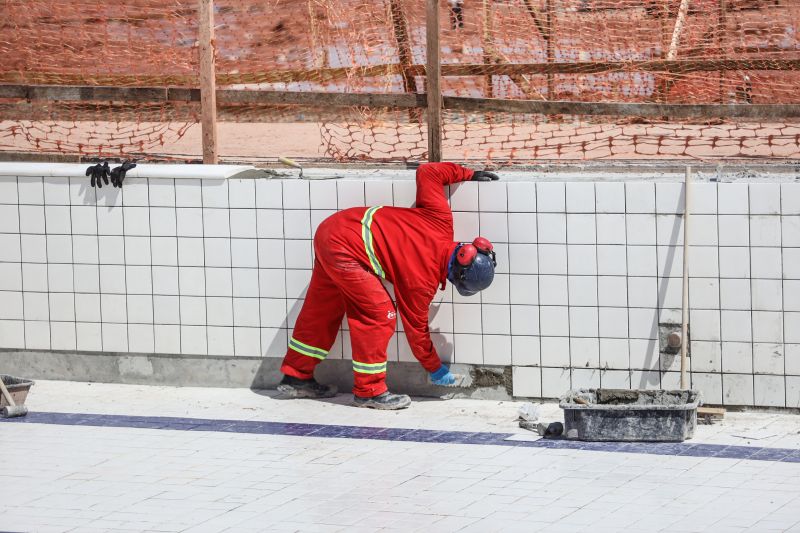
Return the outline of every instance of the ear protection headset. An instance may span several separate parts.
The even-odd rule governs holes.
[[[493,249],[493,245],[488,239],[481,237],[476,237],[471,244],[467,243],[461,245],[456,254],[456,263],[458,267],[456,275],[457,279],[463,279],[466,272],[473,264],[479,253],[488,256],[492,261],[494,267],[496,267],[496,255]]]

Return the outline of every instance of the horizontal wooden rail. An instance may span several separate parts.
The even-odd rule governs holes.
[[[444,96],[443,103],[444,109],[472,112],[494,112],[522,114],[624,116],[689,118],[742,118],[771,120],[800,117],[800,104],[674,104],[553,101],[479,98]],[[355,106],[402,109],[425,108],[427,104],[426,94],[387,94],[308,92],[249,90],[217,90],[217,100],[220,105],[288,105],[330,107],[348,107]],[[0,85],[0,99],[37,100],[67,102],[126,102],[181,103],[200,101],[200,89],[137,87],[50,86]]]
[[[654,72],[678,74],[717,71],[800,71],[800,58],[789,59],[784,58],[701,59],[587,62],[522,63],[478,64],[441,64],[442,76],[452,77],[494,75],[559,74],[587,74],[609,72]],[[398,64],[386,64],[364,67],[345,67],[309,70],[291,69],[278,69],[260,72],[229,74],[217,73],[217,86],[244,84],[307,82],[327,82],[354,77],[366,78],[401,74],[404,69]],[[79,85],[88,82],[102,86],[145,85],[162,85],[195,86],[199,82],[196,76],[95,76],[42,73],[24,73],[7,72],[0,74],[0,83],[19,84],[26,82],[39,84],[56,85],[68,84]],[[405,72],[413,76],[425,76],[425,66],[416,64],[405,67]]]

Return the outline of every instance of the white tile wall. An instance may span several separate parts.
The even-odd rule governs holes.
[[[282,357],[311,276],[313,233],[321,221],[338,209],[363,205],[412,206],[416,195],[413,181],[190,180],[136,179],[124,190],[95,191],[80,180],[0,177],[0,347],[124,351]],[[523,396],[559,396],[569,387],[594,385],[656,388],[677,383],[676,359],[658,356],[657,323],[680,320],[683,223],[681,182],[505,182],[477,184],[469,182],[449,187],[457,240],[469,240],[479,233],[495,241],[499,262],[495,284],[475,299],[440,293],[432,324],[443,358],[457,362],[514,366],[514,393]],[[707,402],[737,405],[798,406],[800,396],[800,183],[695,183],[690,256],[692,383],[704,391]],[[413,360],[401,331],[390,344],[391,359]],[[331,351],[331,357],[349,356],[346,330]]]

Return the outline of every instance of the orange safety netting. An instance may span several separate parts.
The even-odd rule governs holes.
[[[684,104],[800,104],[800,0],[691,0],[670,54],[680,2],[671,0],[442,0],[439,7],[444,95],[515,100]],[[425,92],[425,0],[214,0],[217,89],[403,94]],[[0,84],[93,85],[136,87],[198,87],[198,2],[169,0],[93,1],[0,0]],[[460,111],[449,109],[444,112],[443,149],[445,158],[509,164],[535,161],[616,158],[800,158],[800,119],[788,116],[761,119],[703,116],[691,118]],[[221,157],[258,160],[279,154],[296,157],[386,161],[428,157],[424,109],[334,108],[324,105],[260,104],[219,104]],[[125,102],[26,100],[0,98],[0,150],[53,152],[134,157],[197,158],[200,153],[199,106],[196,102]]]

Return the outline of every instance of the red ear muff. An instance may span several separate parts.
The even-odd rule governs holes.
[[[472,244],[463,244],[459,249],[456,255],[456,260],[460,266],[465,267],[471,265],[478,253],[478,249]]]
[[[489,253],[493,251],[493,246],[491,242],[487,239],[482,237],[476,237],[472,243],[473,246],[480,252],[488,255]]]

